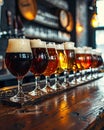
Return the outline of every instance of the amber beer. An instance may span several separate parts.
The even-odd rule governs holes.
[[[85,53],[81,54],[81,65],[82,65],[84,69],[89,69],[91,67],[92,57],[91,52],[91,48],[89,47],[85,47],[81,48],[85,50],[83,50],[84,52]]]
[[[67,57],[68,62],[68,66],[67,70],[70,72],[73,68],[73,66],[75,63],[75,53],[74,46],[74,42],[65,42],[64,45],[65,50]]]
[[[58,58],[56,48],[54,43],[48,43],[47,45],[47,49],[49,58],[48,65],[44,73],[45,76],[51,76],[53,73],[54,75],[54,73],[56,70],[58,66]]]
[[[76,58],[75,58],[78,69],[79,70],[83,70],[83,65],[82,67],[81,61],[83,58],[83,54],[84,52],[82,48],[80,47],[76,48],[75,47],[75,52]]]
[[[57,70],[56,69],[55,73],[59,74],[63,72],[63,71],[67,69],[68,65],[67,57],[64,49],[64,44],[57,44],[56,47],[58,55],[58,61],[59,59]]]
[[[19,78],[25,75],[28,71],[31,65],[32,56],[31,49],[30,47],[29,49],[30,44],[29,40],[25,39],[9,39],[8,47],[6,51],[5,59],[5,63],[7,67],[7,68],[12,74],[18,78]]]
[[[48,64],[48,54],[46,50],[46,44],[39,39],[33,39],[35,40],[31,40],[31,45],[33,56],[32,64],[30,70],[30,71],[36,75],[38,75],[42,74],[45,70]]]

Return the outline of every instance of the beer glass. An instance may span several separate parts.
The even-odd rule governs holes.
[[[57,54],[56,47],[55,43],[48,43],[47,46],[47,48],[49,59],[47,67],[44,72],[43,75],[45,76],[46,80],[46,84],[44,88],[47,93],[55,92],[54,91],[54,90],[50,85],[49,79],[52,74],[54,74],[54,73],[56,70],[58,66],[58,58]]]
[[[47,67],[48,63],[48,55],[46,46],[46,42],[44,42],[39,39],[34,39],[30,41],[32,51],[33,55],[32,65],[31,66],[30,71],[34,74],[35,78],[35,89],[29,93],[30,95],[35,96],[41,96],[45,94],[44,90],[43,92],[38,81],[40,76],[41,76]]]
[[[100,71],[100,68],[103,64],[103,60],[101,54],[102,53],[95,49],[92,49],[92,62],[91,67],[93,71],[95,71],[96,74],[97,72],[96,76],[98,77],[98,71]],[[92,77],[93,79],[93,74]]]
[[[97,68],[98,68],[97,72],[97,76],[98,78],[98,73],[101,72],[101,68],[104,69],[104,65],[103,61],[102,54],[101,52],[98,52],[98,61]]]
[[[72,64],[73,62],[72,67],[73,75],[74,73],[73,80],[69,83],[72,85],[77,85],[79,83],[77,77],[78,67],[76,61],[76,54],[75,53],[76,47],[73,48],[73,54],[72,52],[73,56],[73,58],[72,62],[73,60]],[[70,69],[69,68],[69,70],[70,70]]]
[[[84,51],[84,54],[82,54],[82,58],[83,56],[81,63],[84,68],[85,69],[89,69],[89,68],[91,65],[91,60],[92,56],[91,51],[92,53],[92,48],[90,47],[83,47]]]
[[[98,62],[96,67],[100,67],[104,64],[103,63],[102,53],[100,52],[97,53],[98,59],[97,57]]]
[[[68,65],[66,70],[64,72],[65,76],[63,86],[68,87],[70,86],[70,84],[68,80],[69,80],[67,75],[68,75],[71,73],[69,72],[73,70],[73,67],[75,63],[75,55],[74,46],[74,42],[65,42],[64,45],[65,51],[67,58]]]
[[[82,54],[82,58],[81,63],[83,67],[85,70],[85,80],[88,80],[88,74],[87,73],[88,69],[92,68],[91,67],[92,61],[92,48],[90,47],[83,47],[84,51],[84,54]]]
[[[84,69],[81,63],[81,59],[83,59],[84,49],[80,47],[79,47],[75,48],[75,50],[76,58],[75,58],[78,69],[78,70],[80,74],[79,82],[81,83],[82,81],[83,83],[82,74],[83,76],[82,72],[83,68]]]
[[[92,57],[91,68],[96,68],[98,63],[98,55],[96,49],[92,49],[92,53],[91,51]]]
[[[65,87],[63,86],[59,83],[59,75],[65,71],[63,70],[66,70],[68,66],[67,58],[64,48],[64,44],[56,44],[56,48],[58,57],[58,66],[54,74],[55,74],[55,84],[53,86],[54,89],[59,90],[63,89]]]
[[[91,66],[91,78],[94,78],[93,74],[94,74],[97,67],[98,61],[98,57],[96,49],[92,49],[91,55],[92,53]]]
[[[18,82],[18,91],[16,95],[10,98],[11,101],[16,102],[20,102],[22,103],[27,101],[31,99],[29,95],[24,94],[23,90],[22,89],[22,81],[24,77],[29,70],[31,65],[32,57],[32,53],[30,45],[30,40],[26,39],[9,39],[8,41],[8,45],[6,51],[5,59],[5,63],[7,68],[10,72],[12,74],[17,78]]]

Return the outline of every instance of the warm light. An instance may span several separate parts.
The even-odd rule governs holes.
[[[59,63],[62,69],[66,69],[67,67],[67,60],[64,55],[65,54],[61,53],[59,55],[59,59],[60,63]]]
[[[3,0],[0,0],[0,5],[3,5]]]
[[[95,28],[96,27],[98,26],[98,22],[97,15],[98,14],[94,13],[91,19],[91,26]]]
[[[37,5],[35,0],[18,0],[18,4],[19,10],[23,17],[27,19],[28,20],[34,20],[36,16],[37,12]]]
[[[24,12],[24,17],[29,20],[34,20],[34,16],[35,17],[33,13],[31,12],[26,12],[25,14]]]
[[[78,23],[76,27],[77,33],[81,33],[83,30],[83,26],[82,25]]]

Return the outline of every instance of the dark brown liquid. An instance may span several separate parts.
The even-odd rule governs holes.
[[[18,78],[23,76],[28,72],[31,65],[32,55],[31,53],[26,53],[22,52],[24,53],[6,53],[5,59],[5,63],[7,67],[7,68],[12,74]]]
[[[58,59],[56,51],[54,48],[48,48],[48,52],[49,58],[48,65],[44,73],[45,76],[49,76],[53,74],[56,70],[58,66]]]
[[[92,59],[91,68],[96,68],[98,63],[98,56],[94,54],[93,56],[92,54]]]
[[[33,57],[32,64],[30,70],[33,74],[38,75],[42,74],[45,70],[48,64],[48,55],[46,49],[47,48],[32,48]]]
[[[98,62],[97,67],[101,67],[99,66],[103,65],[103,61],[102,56],[99,55],[98,58]]]

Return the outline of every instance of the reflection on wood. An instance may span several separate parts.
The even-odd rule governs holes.
[[[77,130],[75,129],[81,130],[85,129],[92,130],[99,130],[104,127],[104,112],[104,85],[104,78],[102,78],[97,80],[75,88],[68,91],[62,93],[44,101],[39,104],[30,106],[26,106],[22,108],[10,107],[11,106],[0,105],[0,129],[3,130],[18,130],[22,129],[27,130],[42,130],[40,129],[47,130]]]

